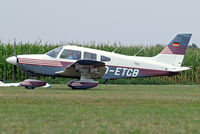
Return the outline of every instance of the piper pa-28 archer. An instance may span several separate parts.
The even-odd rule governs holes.
[[[23,72],[33,76],[41,75],[46,76],[50,76],[72,78],[77,78],[71,81],[66,84],[73,89],[86,89],[98,86],[98,82],[94,81],[96,79],[115,79],[128,78],[145,77],[164,76],[168,76],[180,74],[183,71],[189,70],[189,67],[181,67],[184,56],[192,34],[178,34],[159,54],[153,57],[130,56],[119,54],[113,52],[109,52],[87,48],[76,46],[69,45],[56,48],[44,54],[17,55],[7,58],[7,62],[15,65],[20,68]]]

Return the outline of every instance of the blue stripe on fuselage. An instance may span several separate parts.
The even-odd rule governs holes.
[[[46,66],[30,65],[22,64],[18,64],[18,67],[24,72],[28,74],[32,73],[30,74],[35,75],[45,75],[52,76],[56,76],[55,72],[62,71],[66,68],[64,67],[60,67]]]

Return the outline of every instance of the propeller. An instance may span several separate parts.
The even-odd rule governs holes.
[[[17,60],[16,47],[16,39],[14,39],[14,55],[16,58]],[[14,83],[16,81],[16,77],[17,67],[18,66],[14,65]]]
[[[17,66],[18,61],[16,51],[16,41],[14,38],[14,43],[13,47],[14,49],[14,53],[12,57],[8,57],[6,60],[7,62],[14,65],[14,82],[16,80]]]

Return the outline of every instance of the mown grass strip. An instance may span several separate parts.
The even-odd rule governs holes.
[[[101,85],[93,89],[87,90],[72,90],[64,85],[53,85],[53,88],[38,88],[35,90],[26,90],[23,88],[0,88],[0,132],[3,133],[49,133],[47,134],[56,133],[93,133],[140,133],[146,133],[150,134],[159,133],[200,133],[199,124],[200,126],[200,87],[192,85],[150,85],[152,86],[139,85],[135,86],[131,85]]]

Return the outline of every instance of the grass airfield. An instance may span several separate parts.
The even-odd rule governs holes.
[[[148,133],[146,134],[166,133],[170,134],[175,133],[196,134],[200,133],[200,86],[196,85],[101,85],[95,88],[87,90],[72,90],[65,85],[53,85],[53,88],[37,88],[34,90],[27,90],[22,87],[18,87],[0,88],[0,133],[10,133],[15,134],[19,133],[38,134],[40,133],[45,134],[71,133],[92,134],[98,133],[103,134],[113,133],[114,134],[129,133],[138,134]]]

